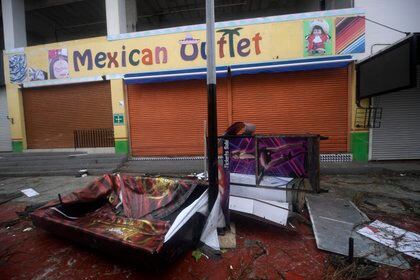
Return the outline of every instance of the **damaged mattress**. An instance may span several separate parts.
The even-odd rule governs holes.
[[[201,184],[195,181],[165,178],[135,177],[107,174],[97,179],[81,189],[50,202],[33,212],[31,217],[35,225],[48,231],[102,251],[114,256],[128,258],[147,266],[169,263],[181,254],[193,247],[199,242],[206,221],[207,209],[207,185]]]

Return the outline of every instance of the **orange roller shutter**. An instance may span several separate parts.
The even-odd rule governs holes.
[[[348,81],[347,68],[267,74],[247,75],[233,77],[232,82],[233,106],[233,121],[243,121],[254,123],[259,134],[300,133],[313,133],[328,136],[329,140],[321,141],[321,152],[348,152],[348,134],[349,130],[348,117]]]
[[[203,155],[204,151],[204,143],[203,139],[204,127],[204,121],[207,120],[207,97],[206,84],[204,80],[191,80],[189,81],[184,81],[155,84],[131,85],[128,86],[128,101],[131,147],[133,156],[178,156]],[[227,85],[226,80],[218,80],[217,88],[218,116],[218,130],[221,134],[228,126],[227,97]]]
[[[70,148],[74,147],[74,130],[107,128],[112,129],[113,125],[111,94],[110,86],[109,82],[95,82],[82,84],[54,86],[39,88],[23,89],[23,101],[27,142],[29,149],[62,148]]]

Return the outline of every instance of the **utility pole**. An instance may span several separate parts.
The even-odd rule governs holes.
[[[214,0],[206,0],[206,36],[207,58],[207,83],[208,99],[207,103],[208,125],[208,153],[207,151],[208,159],[208,163],[209,201],[209,212],[211,211],[218,195],[218,161],[217,116],[216,82],[215,50],[215,29]]]

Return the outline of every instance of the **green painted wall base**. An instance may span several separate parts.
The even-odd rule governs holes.
[[[351,149],[353,156],[353,160],[358,161],[368,161],[369,143],[369,132],[365,131],[366,132],[352,132],[351,135]]]
[[[129,152],[129,147],[128,140],[115,140],[115,153],[120,154],[128,154]]]
[[[18,153],[24,152],[23,151],[23,142],[21,141],[12,141],[12,151]]]

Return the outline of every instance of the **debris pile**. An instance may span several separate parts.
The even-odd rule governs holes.
[[[236,123],[219,139],[223,150],[222,164],[219,168],[219,192],[214,206],[209,209],[208,186],[205,173],[195,174],[185,179],[157,177],[133,177],[116,174],[107,174],[91,183],[84,188],[50,202],[35,211],[31,216],[36,226],[115,255],[140,260],[145,264],[161,266],[165,263],[169,263],[188,250],[193,249],[192,257],[197,261],[219,257],[224,248],[234,249],[236,245],[236,228],[231,221],[231,213],[294,232],[298,231],[293,222],[299,220],[312,226],[318,249],[332,253],[328,258],[325,274],[326,279],[370,278],[376,274],[379,264],[409,270],[411,258],[420,259],[420,235],[390,225],[377,220],[372,222],[354,203],[346,199],[332,198],[322,194],[319,182],[319,142],[323,138],[319,135],[254,135],[255,126],[244,123]],[[263,244],[257,240],[246,240],[244,245],[254,249],[255,254],[250,263],[242,262],[240,267],[230,268],[231,279],[243,279],[252,265],[252,261],[269,254]],[[303,216],[305,204],[309,212]],[[31,195],[30,191],[24,194]]]
[[[130,256],[137,261],[141,260],[146,264],[161,266],[172,261],[178,256],[201,242],[212,248],[218,249],[218,243],[211,240],[217,236],[216,227],[220,222],[212,217],[218,217],[217,209],[208,213],[207,201],[208,202],[207,185],[200,185],[196,181],[164,178],[135,177],[107,174],[81,189],[52,201],[30,214],[35,225],[54,233],[113,255],[124,257]]]

